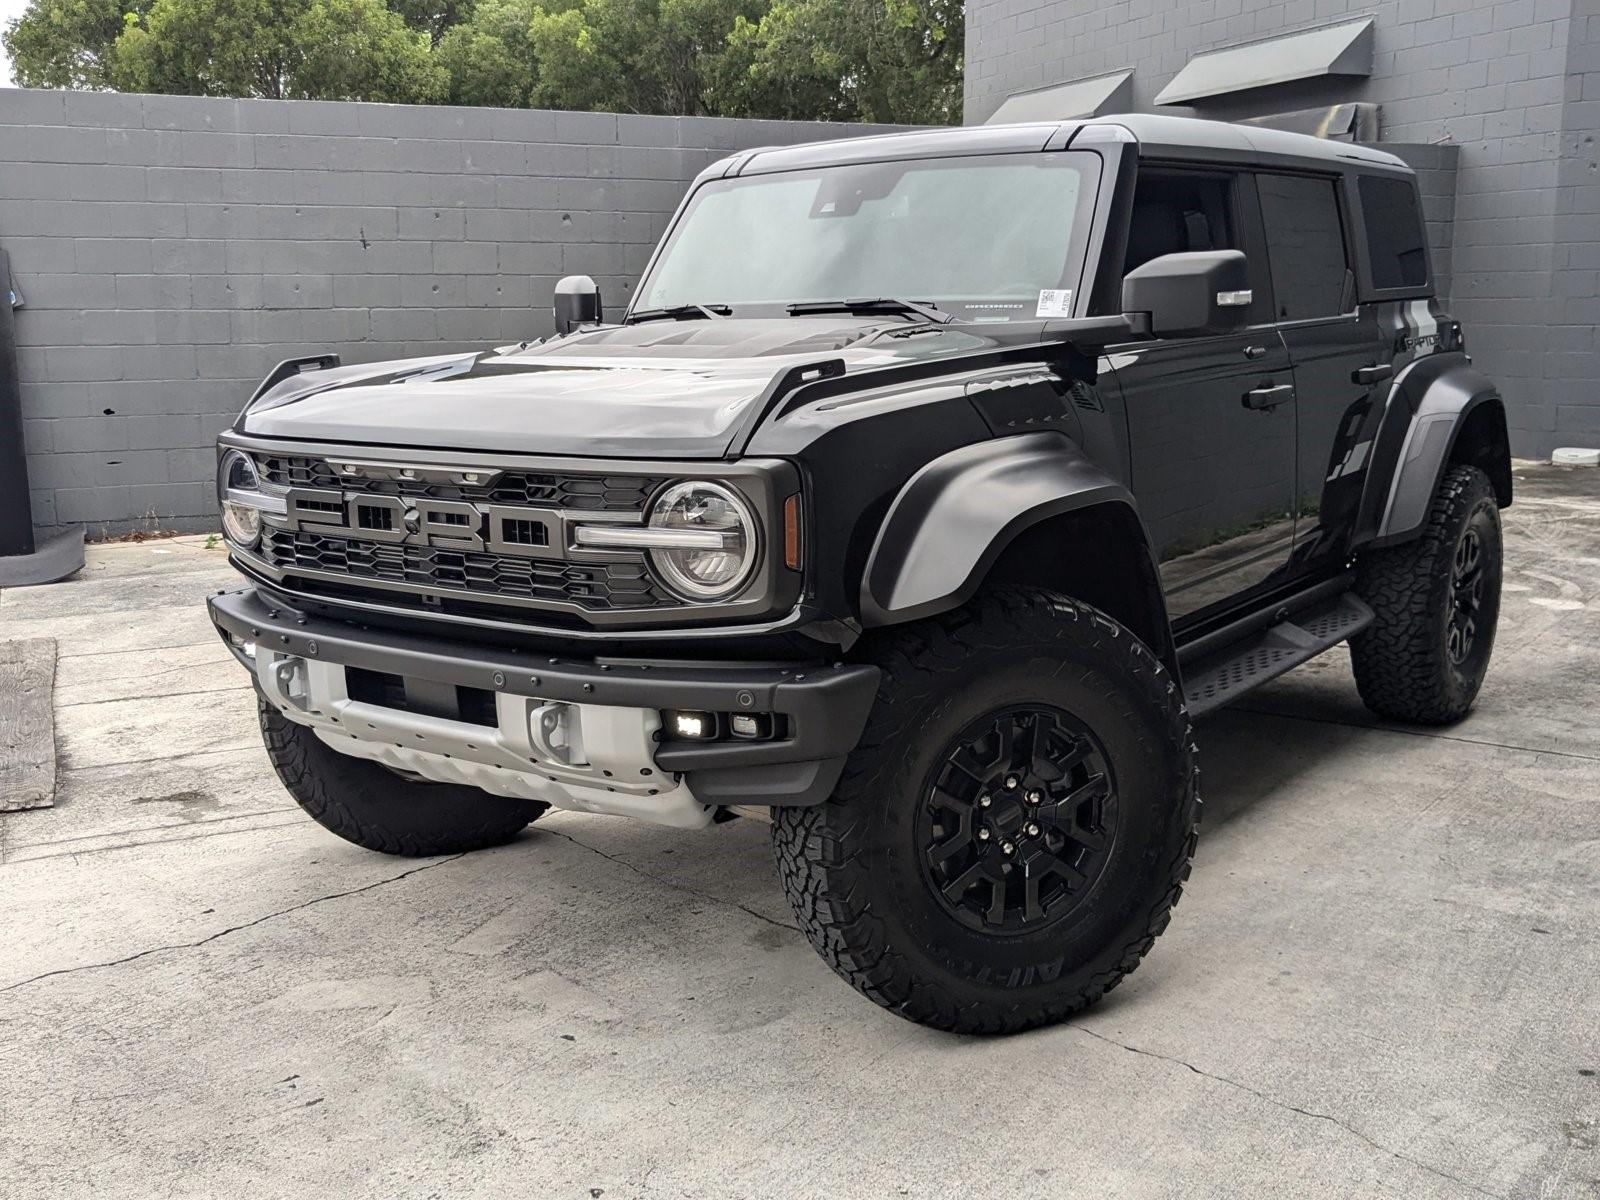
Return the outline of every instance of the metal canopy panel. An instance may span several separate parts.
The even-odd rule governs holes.
[[[1155,98],[1157,104],[1178,104],[1276,84],[1331,75],[1370,76],[1373,66],[1374,18],[1366,19],[1282,36],[1196,55]]]
[[[1097,116],[1131,107],[1133,70],[1124,70],[1100,76],[1068,82],[1012,95],[1005,100],[984,124],[1004,124],[1022,122],[1051,121]]]

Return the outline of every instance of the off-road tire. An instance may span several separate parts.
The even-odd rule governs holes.
[[[1375,620],[1350,642],[1353,670],[1360,697],[1371,711],[1390,720],[1440,726],[1460,720],[1471,710],[1487,670],[1498,618],[1502,564],[1502,536],[1495,494],[1487,475],[1477,467],[1460,465],[1449,468],[1437,487],[1420,537],[1400,545],[1364,554],[1359,561],[1357,591],[1375,611]],[[1472,649],[1460,662],[1453,661],[1449,646],[1457,551],[1469,533],[1478,539],[1484,575]]]
[[[964,608],[898,631],[869,654],[883,671],[877,703],[833,797],[823,805],[774,809],[772,835],[782,885],[803,929],[825,962],[865,996],[902,1017],[943,1030],[989,1034],[1015,1032],[1065,1019],[1099,999],[1136,967],[1168,922],[1190,872],[1200,810],[1197,749],[1182,697],[1169,670],[1122,625],[1088,605],[1039,589],[989,591]],[[1007,936],[962,924],[936,897],[914,830],[928,787],[952,738],[1006,704],[1046,704],[1078,717],[1108,746],[1120,811],[1101,874],[1062,921]]]
[[[410,780],[378,764],[333,751],[308,728],[290,721],[258,696],[260,723],[269,760],[292,797],[320,825],[343,839],[373,851],[402,857],[423,857],[475,850],[506,843],[548,808],[544,804],[493,795],[467,786]]]

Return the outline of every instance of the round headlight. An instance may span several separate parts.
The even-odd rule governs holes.
[[[648,522],[651,529],[706,533],[705,546],[694,546],[687,537],[683,548],[655,549],[650,552],[651,562],[668,586],[687,600],[703,602],[726,598],[746,582],[754,567],[756,556],[756,528],[746,504],[729,488],[710,482],[697,481],[675,484],[662,493],[654,505]]]
[[[261,522],[259,508],[229,498],[232,492],[259,493],[260,485],[258,475],[250,458],[239,451],[228,451],[219,464],[218,490],[224,534],[233,542],[247,548],[254,546],[259,540],[261,533]]]

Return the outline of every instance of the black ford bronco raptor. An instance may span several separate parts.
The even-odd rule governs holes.
[[[1370,148],[1227,124],[1135,116],[908,134],[736,153],[696,178],[619,322],[606,323],[589,279],[561,281],[554,338],[488,352],[346,367],[330,354],[287,362],[266,380],[220,445],[219,488],[231,557],[250,585],[210,600],[212,620],[257,684],[265,746],[286,787],[313,818],[345,839],[388,854],[431,855],[503,843],[552,806],[695,828],[735,814],[769,820],[783,889],[828,965],[881,1006],[944,1030],[1005,1032],[1065,1018],[1118,984],[1162,932],[1189,872],[1200,806],[1193,718],[1347,639],[1362,699],[1388,719],[1439,725],[1465,716],[1482,684],[1495,634],[1510,467],[1503,402],[1436,301],[1416,180],[1400,160]]]

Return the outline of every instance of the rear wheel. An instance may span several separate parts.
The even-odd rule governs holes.
[[[1365,704],[1380,716],[1406,722],[1441,726],[1461,719],[1470,711],[1486,674],[1497,627],[1502,571],[1502,538],[1497,501],[1488,477],[1479,468],[1463,465],[1449,468],[1435,493],[1422,534],[1411,542],[1365,555],[1360,564],[1358,590],[1375,612],[1375,621],[1350,643],[1356,685]]]
[[[292,797],[311,817],[330,832],[367,849],[398,856],[419,857],[457,853],[503,844],[548,809],[540,802],[495,796],[475,788],[409,779],[369,761],[338,753],[321,741],[311,729],[290,721],[258,696],[260,722],[269,760]]]
[[[1163,929],[1189,872],[1198,814],[1196,751],[1187,717],[1169,671],[1125,628],[1088,606],[1041,591],[1004,591],[984,596],[967,608],[901,632],[875,656],[885,672],[872,718],[834,796],[821,806],[775,810],[772,836],[785,892],[813,945],[836,972],[878,1004],[920,1023],[963,1032],[1010,1032],[1062,1019],[1095,1001],[1134,968]]]

